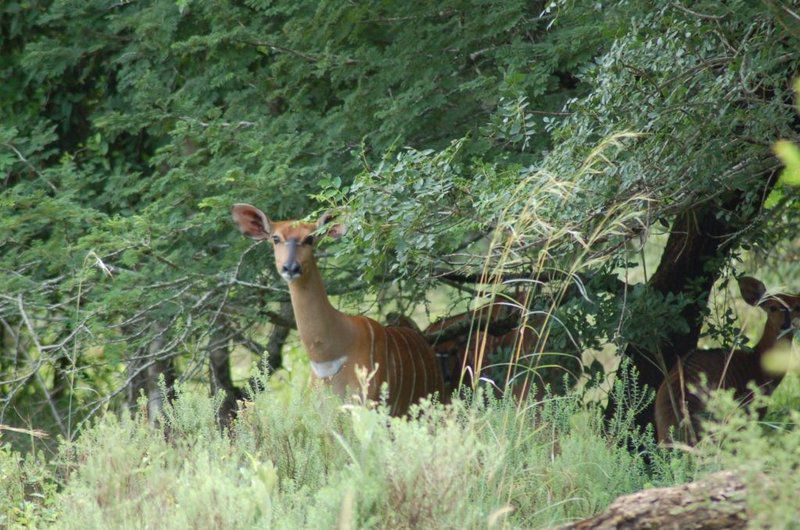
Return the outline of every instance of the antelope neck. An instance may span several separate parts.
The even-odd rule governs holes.
[[[787,334],[787,336],[779,339],[779,337],[781,330],[780,326],[773,325],[771,321],[768,321],[765,327],[761,338],[754,348],[755,353],[760,357],[776,346],[780,342],[791,340],[791,334]]]
[[[335,309],[329,301],[320,273],[314,262],[310,260],[305,266],[301,276],[289,284],[290,295],[300,338],[312,362],[323,363],[337,360],[349,353],[351,323],[349,317]]]
[[[775,326],[768,320],[761,338],[754,348],[754,352],[758,360],[756,369],[757,373],[754,378],[757,383],[764,388],[766,393],[771,393],[778,384],[782,380],[783,376],[778,374],[770,374],[765,371],[762,362],[763,356],[781,342],[791,341],[791,335],[778,339],[781,332],[780,326]]]

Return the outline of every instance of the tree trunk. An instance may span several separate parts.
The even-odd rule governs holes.
[[[174,396],[174,386],[176,379],[175,370],[171,359],[158,359],[166,342],[164,327],[159,324],[156,328],[156,335],[150,343],[148,350],[149,364],[146,369],[145,388],[147,399],[147,411],[150,424],[154,426],[158,423],[164,404],[165,399],[170,401]],[[159,383],[163,373],[165,393]]]
[[[224,392],[224,399],[218,413],[218,417],[221,425],[228,425],[235,416],[236,408],[236,400],[242,397],[240,390],[234,386],[231,373],[230,352],[230,340],[233,334],[231,329],[223,322],[219,322],[210,335],[208,346],[211,390],[213,395],[220,391]]]
[[[154,335],[147,346],[146,355],[142,355],[143,351],[138,349],[136,357],[142,357],[129,360],[127,364],[128,384],[126,395],[127,406],[131,410],[135,410],[138,406],[139,397],[143,393],[147,401],[145,408],[142,412],[147,414],[150,423],[153,427],[157,423],[164,405],[164,398],[171,400],[174,396],[174,386],[176,379],[175,369],[171,358],[158,359],[166,343],[165,330],[164,324],[157,324],[152,327]],[[161,391],[159,383],[162,373],[165,381],[166,397]]]
[[[150,424],[154,426],[158,423],[165,401],[171,401],[174,397],[174,386],[176,379],[176,373],[171,359],[158,360],[147,368],[147,378],[148,416]],[[162,393],[162,389],[159,383],[162,375],[164,376],[164,387],[167,391]]]
[[[266,357],[261,356],[258,363],[259,367],[271,374],[282,367],[282,350],[292,328],[274,323],[269,336],[267,345],[265,349]],[[293,309],[290,301],[285,302],[281,302],[278,311],[278,316],[280,321],[289,322],[293,322],[294,318]],[[252,376],[249,381],[250,387],[255,391],[264,391],[263,379],[257,376]]]
[[[70,389],[69,373],[72,368],[72,363],[70,358],[63,351],[60,356],[54,360],[53,365],[54,374],[51,395],[52,399],[57,402],[66,397],[67,393]]]
[[[275,324],[270,334],[268,341],[266,350],[267,356],[266,360],[269,371],[272,372],[282,367],[282,349],[290,332],[290,328]],[[292,321],[294,318],[291,302],[280,302],[279,315],[285,320]]]
[[[646,351],[633,344],[629,344],[625,352],[632,360],[639,373],[639,384],[654,389],[658,388],[665,376],[664,370],[672,367],[679,357],[696,348],[710,291],[718,276],[731,245],[731,240],[723,247],[725,235],[734,232],[733,228],[726,225],[717,218],[715,209],[689,210],[678,216],[674,223],[658,268],[649,281],[649,287],[662,294],[683,295],[695,301],[683,308],[682,315],[688,327],[687,333],[671,333],[656,352]],[[648,407],[638,418],[637,423],[642,426],[652,423],[654,418],[652,407]]]
[[[746,528],[748,520],[746,505],[746,486],[737,473],[729,471],[723,471],[696,482],[674,487],[651,489],[620,497],[600,515],[575,523],[562,526],[557,530],[665,529],[685,530],[742,529]]]
[[[140,395],[146,388],[146,380],[147,376],[146,371],[140,369],[141,362],[134,361],[132,360],[127,362],[127,370],[129,382],[126,391],[126,402],[127,408],[131,411],[135,411],[138,405],[138,400]]]
[[[755,193],[736,190],[722,205],[711,204],[689,210],[678,215],[674,222],[663,254],[656,272],[648,281],[649,287],[662,294],[682,295],[692,301],[681,311],[689,330],[683,333],[672,332],[656,351],[647,351],[633,344],[627,346],[625,353],[632,361],[639,373],[639,384],[656,390],[666,376],[664,370],[669,370],[680,357],[696,349],[711,290],[732,250],[740,243],[744,230],[761,211],[765,199],[775,184],[777,172],[768,170],[763,173],[765,177],[764,186]],[[636,417],[637,424],[643,428],[654,421],[654,410],[650,405]],[[609,417],[614,414],[616,404],[610,402],[607,411]],[[748,197],[756,197],[755,204],[745,202]]]

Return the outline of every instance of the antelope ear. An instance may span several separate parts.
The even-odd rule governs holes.
[[[741,276],[738,280],[740,291],[743,298],[750,306],[757,306],[765,294],[766,292],[766,287],[761,281],[749,276]]]
[[[333,223],[335,215],[330,212],[326,212],[317,220],[317,230],[325,234],[332,239],[337,240],[341,238],[346,232],[346,225],[339,223]]]
[[[231,209],[231,214],[233,219],[237,224],[242,234],[254,239],[260,240],[268,238],[271,233],[271,225],[269,220],[265,214],[257,208],[248,204],[235,204]]]

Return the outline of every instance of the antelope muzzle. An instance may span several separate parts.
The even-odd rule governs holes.
[[[300,264],[297,259],[297,249],[298,241],[295,239],[290,239],[285,242],[287,251],[286,258],[281,266],[280,273],[283,279],[288,283],[290,283],[302,275],[302,269]]]

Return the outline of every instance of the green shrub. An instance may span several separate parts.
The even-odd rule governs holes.
[[[698,447],[701,460],[705,468],[733,469],[738,470],[747,486],[747,498],[751,526],[757,528],[796,528],[800,517],[800,505],[797,501],[797,493],[800,489],[800,410],[784,408],[787,403],[796,403],[799,396],[797,381],[790,379],[774,401],[757,392],[752,408],[746,409],[739,407],[731,392],[725,391],[716,392],[709,405],[709,409],[715,419],[705,424],[706,436]],[[759,410],[768,409],[765,421],[760,418]]]
[[[796,398],[791,385],[771,406],[767,422],[738,407],[730,395],[722,392],[711,403],[710,410],[719,420],[708,425],[707,436],[694,451],[657,447],[649,429],[642,433],[633,426],[633,411],[649,405],[652,396],[630,384],[630,372],[624,365],[612,395],[621,412],[608,422],[598,406],[586,404],[579,392],[518,403],[477,393],[446,405],[425,402],[404,418],[390,418],[385,406],[362,406],[357,398],[344,403],[323,390],[290,385],[291,390],[257,392],[246,402],[230,430],[219,429],[214,419],[221,400],[181,386],[155,429],[145,419],[105,415],[72,443],[62,443],[57,458],[48,465],[30,455],[26,460],[6,446],[0,447],[0,515],[5,526],[76,528],[464,528],[485,527],[542,528],[590,516],[606,508],[617,496],[645,488],[685,482],[714,469],[739,469],[747,480],[754,526],[789,527],[799,514],[793,496],[800,484],[799,412],[784,408]],[[759,396],[757,406],[768,402]]]
[[[584,405],[578,393],[519,404],[478,394],[449,404],[423,403],[407,418],[390,418],[385,407],[369,407],[343,402],[321,390],[295,387],[289,392],[259,392],[245,404],[229,433],[216,427],[213,416],[221,400],[179,387],[175,401],[166,408],[161,428],[153,429],[144,420],[106,416],[72,444],[63,446],[58,464],[65,486],[54,498],[61,511],[56,527],[175,528],[309,527],[318,528],[431,528],[503,526],[542,527],[592,515],[607,506],[616,496],[643,488],[649,484],[666,484],[685,477],[669,469],[674,459],[649,444],[664,470],[652,472],[640,453],[629,452],[628,444],[652,438],[650,433],[637,433],[629,419],[621,418],[605,427],[600,408]]]
[[[31,525],[37,521],[50,522],[55,516],[55,511],[52,506],[53,497],[55,493],[55,484],[39,453],[31,453],[24,457],[11,449],[10,444],[0,444],[0,528]]]

